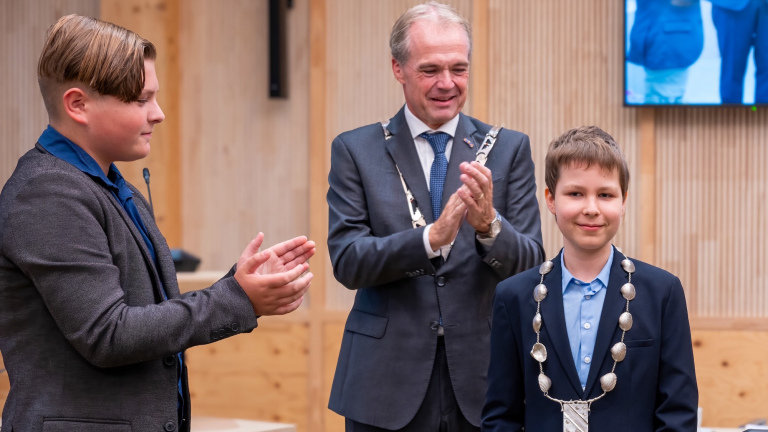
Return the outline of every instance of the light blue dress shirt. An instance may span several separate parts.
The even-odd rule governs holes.
[[[589,282],[585,282],[577,279],[566,269],[561,253],[562,284],[565,321],[573,360],[577,370],[581,386],[585,388],[592,361],[597,332],[603,306],[611,268],[614,256],[614,250],[612,246],[608,261],[595,279]]]

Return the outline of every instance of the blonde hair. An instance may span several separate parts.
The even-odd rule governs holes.
[[[155,60],[156,50],[153,44],[135,33],[114,24],[96,19],[77,15],[68,15],[62,17],[49,28],[46,40],[38,62],[38,83],[49,116],[54,117],[58,116],[58,106],[62,84],[79,83],[101,95],[113,96],[124,102],[131,102],[138,99],[144,87],[144,60]]]
[[[622,193],[622,198],[626,197],[628,189],[630,177],[627,161],[623,153],[611,135],[596,126],[585,126],[569,130],[551,142],[545,160],[545,182],[550,192],[554,194],[556,185],[558,181],[561,167],[573,165],[589,167],[596,165],[603,169],[610,171],[617,170],[619,177],[619,181]]]
[[[390,40],[390,47],[392,56],[399,64],[403,65],[408,61],[410,54],[410,43],[409,32],[410,28],[416,21],[423,20],[432,20],[441,24],[459,24],[465,32],[468,40],[468,58],[471,58],[472,47],[471,28],[470,23],[451,6],[432,1],[426,3],[414,6],[407,11],[397,20],[392,29]]]

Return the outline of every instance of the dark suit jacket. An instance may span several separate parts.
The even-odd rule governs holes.
[[[355,421],[389,429],[401,429],[412,419],[420,406],[429,383],[437,345],[437,320],[442,310],[445,344],[451,379],[461,411],[472,424],[479,425],[488,361],[492,298],[495,285],[504,278],[540,263],[543,257],[533,164],[527,135],[503,129],[486,163],[493,173],[493,202],[502,217],[502,228],[492,248],[486,254],[475,239],[475,231],[467,222],[463,224],[447,261],[437,268],[428,258],[422,240],[423,228],[413,229],[404,192],[395,164],[399,167],[428,223],[432,222],[428,186],[402,109],[388,124],[393,137],[385,141],[381,125],[373,124],[342,134],[333,141],[329,179],[329,228],[328,243],[335,276],[346,288],[357,290],[354,304],[347,321],[329,403],[330,409]],[[461,114],[453,144],[443,195],[443,205],[461,184],[458,165],[463,161],[471,161],[490,126]],[[465,137],[475,144],[471,149],[464,141]]]
[[[617,386],[603,398],[592,404],[589,419],[589,430],[619,432],[696,432],[698,396],[689,324],[683,289],[678,278],[668,272],[633,259],[636,270],[631,279],[636,288],[636,297],[628,306],[634,322],[625,339],[627,350],[626,358],[616,366]],[[494,304],[488,391],[483,413],[483,431],[518,432],[522,430],[540,432],[562,432],[562,415],[559,404],[544,397],[538,385],[539,363],[529,354],[537,338],[531,325],[537,308],[532,291],[541,279],[537,267],[502,282],[497,288]],[[586,400],[602,394],[599,378],[610,371],[613,364],[609,349],[622,337],[617,320],[627,305],[619,290],[627,280],[627,274],[621,267],[621,254],[615,253],[597,335],[593,357],[585,392],[581,388],[571,353],[564,317],[562,289],[562,270],[559,256],[553,260],[554,268],[544,279],[549,293],[541,303],[543,323],[540,339],[547,349],[548,357],[544,364],[544,372],[552,381],[550,396],[563,400]]]
[[[91,431],[108,432],[177,430],[177,362],[175,354],[191,346],[203,344],[257,327],[256,317],[249,300],[230,273],[208,289],[180,295],[170,251],[139,191],[134,189],[134,199],[158,256],[160,267],[156,270],[144,241],[132,221],[109,191],[73,166],[49,154],[39,144],[20,159],[17,168],[0,193],[0,346],[11,384],[2,419],[3,431]],[[184,384],[187,417],[190,401],[185,377]],[[171,300],[162,301],[161,282]]]

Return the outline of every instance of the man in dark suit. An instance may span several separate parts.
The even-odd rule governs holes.
[[[471,46],[468,22],[450,7],[432,2],[409,9],[394,25],[390,41],[393,73],[403,87],[406,105],[383,127],[378,123],[341,134],[333,141],[329,182],[329,250],[336,278],[347,288],[357,290],[354,304],[347,321],[328,408],[346,417],[346,431],[478,431],[489,355],[490,316],[494,287],[500,280],[542,262],[543,253],[533,165],[527,136],[511,130],[500,130],[484,165],[474,161],[491,127],[460,112],[466,99]]]
[[[743,100],[743,89],[749,51],[754,47],[754,54],[756,69],[756,76],[755,103],[768,103],[768,0],[712,0],[712,19],[717,32],[718,42],[721,58],[720,89],[721,101],[726,104],[741,104]]]
[[[298,307],[312,277],[305,262],[314,252],[314,244],[302,236],[261,252],[262,233],[249,244],[232,270],[208,289],[180,294],[169,248],[156,225],[150,207],[137,190],[124,180],[113,162],[138,160],[148,155],[152,129],[165,118],[155,98],[159,89],[154,63],[156,52],[152,43],[123,28],[91,18],[73,15],[60,18],[51,28],[39,61],[38,78],[50,123],[35,147],[23,156],[0,194],[0,345],[11,386],[2,414],[2,431],[71,432],[190,431],[190,400],[183,351],[192,346],[206,344],[255,329],[258,316],[288,313]]]

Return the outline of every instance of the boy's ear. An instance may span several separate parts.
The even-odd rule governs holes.
[[[548,189],[550,188],[545,188],[545,197],[547,205],[548,208],[551,213],[556,216],[556,213],[554,199],[555,199],[553,193]]]
[[[72,87],[64,92],[62,97],[63,105],[63,111],[64,115],[70,118],[77,123],[83,125],[87,125],[88,121],[87,120],[88,104],[93,100],[86,92],[77,87]]]

